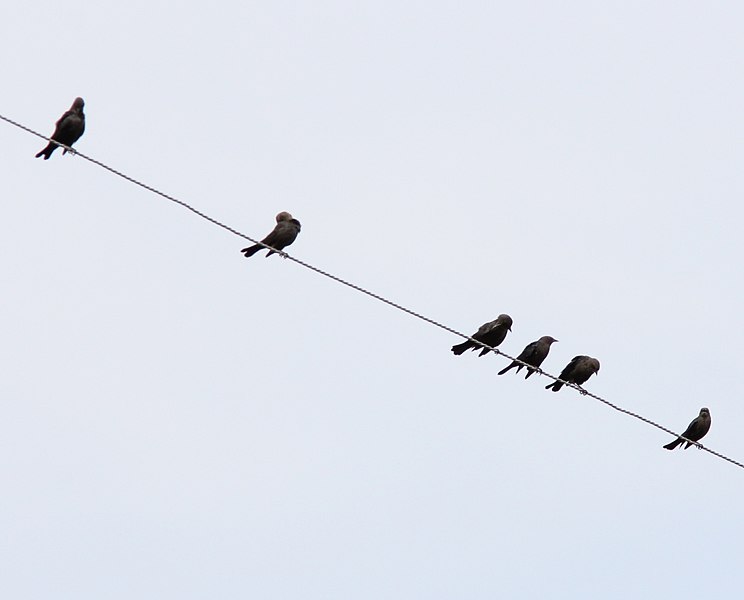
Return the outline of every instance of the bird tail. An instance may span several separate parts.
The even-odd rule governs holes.
[[[558,381],[554,381],[554,382],[545,386],[545,389],[552,389],[553,392],[558,392],[564,384]]]
[[[473,347],[473,343],[469,340],[467,340],[462,343],[452,346],[451,351],[456,355],[461,355],[467,350]]]
[[[44,156],[44,160],[48,160],[53,152],[57,147],[57,145],[51,142],[50,142],[46,147],[34,156],[37,158]]]
[[[663,446],[666,449],[670,450],[674,450],[677,446],[682,444],[685,441],[681,439],[683,438],[677,438],[677,439]]]
[[[529,378],[535,371],[536,370],[528,367],[527,370],[525,377],[525,379]]]
[[[253,246],[242,249],[241,251],[244,255],[246,258],[252,256],[264,247],[258,244],[253,245]]]
[[[518,365],[516,364],[518,363],[513,362],[512,363],[500,371],[499,370],[498,375],[502,375],[508,372],[508,371]]]

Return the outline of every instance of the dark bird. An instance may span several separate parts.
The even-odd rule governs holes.
[[[502,343],[511,327],[513,322],[511,317],[506,314],[500,314],[496,320],[484,324],[471,337],[487,346],[496,347]],[[452,352],[457,355],[460,355],[469,349],[481,348],[480,357],[491,351],[486,347],[467,339],[465,342],[452,346]]]
[[[708,408],[701,408],[699,415],[687,427],[682,436],[671,442],[663,447],[669,450],[673,450],[678,446],[685,443],[683,437],[693,441],[686,442],[685,449],[689,448],[693,442],[697,442],[707,434],[711,425],[711,418]]]
[[[283,255],[282,249],[293,243],[301,229],[301,225],[299,221],[293,218],[290,213],[283,211],[276,215],[276,221],[277,223],[272,232],[267,235],[261,242],[271,247],[266,256],[267,257],[276,252]],[[256,244],[252,246],[242,249],[241,251],[247,258],[266,247],[260,244]]]
[[[559,379],[569,383],[573,383],[580,386],[584,383],[594,374],[600,370],[600,364],[598,360],[588,356],[580,355],[573,358],[560,374]],[[545,389],[551,389],[555,392],[559,391],[564,384],[559,380],[547,385]]]
[[[534,368],[527,367],[527,371],[525,379],[531,376],[540,366],[547,356],[550,350],[551,344],[558,341],[550,336],[544,336],[537,340],[527,345],[522,352],[518,355],[517,360],[513,361],[510,365],[501,370],[497,375],[503,375],[511,369],[516,367],[518,372],[525,366],[518,361],[526,363]]]
[[[68,146],[72,146],[83,134],[85,129],[85,116],[83,112],[84,102],[83,98],[77,97],[73,103],[70,109],[64,113],[60,119],[56,122],[55,130],[51,137],[52,141],[42,150],[36,156],[36,158],[43,156],[45,160],[49,159],[53,152],[58,146],[55,142]],[[69,151],[65,148],[62,154],[66,154]]]

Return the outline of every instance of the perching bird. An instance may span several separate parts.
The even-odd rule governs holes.
[[[503,375],[511,369],[516,367],[518,372],[525,366],[518,361],[522,361],[536,368],[527,367],[527,371],[525,379],[532,375],[540,366],[547,356],[550,350],[551,344],[558,341],[550,336],[544,336],[537,340],[527,345],[522,352],[518,355],[517,360],[513,361],[510,365],[501,370],[497,375]]]
[[[276,215],[276,220],[277,224],[272,231],[261,242],[273,248],[267,253],[267,257],[276,252],[283,254],[282,249],[293,243],[301,229],[301,225],[299,221],[293,218],[289,212],[282,211]],[[247,258],[266,247],[256,243],[255,245],[242,249],[241,251]]]
[[[487,323],[481,326],[478,331],[471,336],[474,339],[492,347],[496,347],[502,343],[511,327],[513,322],[510,316],[506,314],[500,314],[496,320]],[[491,350],[470,340],[467,340],[459,344],[452,346],[452,352],[457,355],[460,355],[469,349],[482,348],[479,356],[483,356]]]
[[[83,112],[84,102],[83,98],[77,97],[73,103],[70,109],[64,113],[60,119],[56,122],[55,130],[50,139],[70,147],[83,135],[85,128],[85,116]],[[44,160],[48,160],[58,145],[51,141],[48,145],[35,156],[36,158],[44,156]],[[62,154],[66,154],[69,151],[65,148]]]
[[[699,415],[688,426],[682,435],[683,437],[696,442],[703,438],[709,431],[711,424],[711,418],[708,408],[701,408]],[[673,450],[679,445],[685,443],[681,436],[663,447],[666,449]],[[689,441],[685,444],[685,449],[689,448],[693,443]]]
[[[580,355],[573,358],[560,374],[559,378],[564,381],[576,384],[580,386],[584,383],[594,374],[600,370],[600,364],[598,360],[588,356]],[[547,385],[545,389],[551,389],[555,392],[559,391],[564,384],[559,380]]]

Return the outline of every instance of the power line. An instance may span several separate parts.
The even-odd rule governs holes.
[[[526,367],[534,368],[528,364],[497,349],[487,345],[446,325],[401,305],[373,292],[284,252],[280,251],[281,255],[308,269],[377,300],[438,328],[476,343],[480,347],[486,347],[495,353]],[[132,183],[183,207],[209,222],[237,236],[266,248],[271,247],[227,225],[195,208],[186,202],[163,192],[76,150],[63,144],[54,142],[59,146],[78,156]],[[744,464],[682,436],[648,418],[619,406],[573,383],[562,380],[558,377],[538,368],[536,371],[555,381],[559,381],[566,386],[578,390],[581,394],[592,398],[619,412],[641,421],[669,434],[680,438],[719,458],[744,469]],[[54,141],[30,128],[0,114],[0,119],[46,141]]]

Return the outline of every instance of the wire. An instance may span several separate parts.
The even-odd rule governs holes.
[[[533,369],[530,365],[495,348],[482,343],[463,333],[433,319],[412,310],[340,277],[288,254],[282,250],[277,252],[283,256],[308,269],[377,300],[443,330],[476,343],[481,348],[485,347],[499,355]],[[268,249],[273,249],[269,246],[227,225],[195,208],[186,202],[163,192],[76,150],[58,142],[54,142],[59,146],[74,154],[132,183],[183,207],[211,223],[239,237]],[[538,373],[575,389],[583,395],[594,399],[623,414],[627,415],[692,444],[711,454],[743,469],[744,464],[704,446],[698,442],[691,440],[652,420],[617,405],[571,382],[565,381],[556,376],[537,368]],[[0,119],[46,141],[55,141],[1,114]]]

